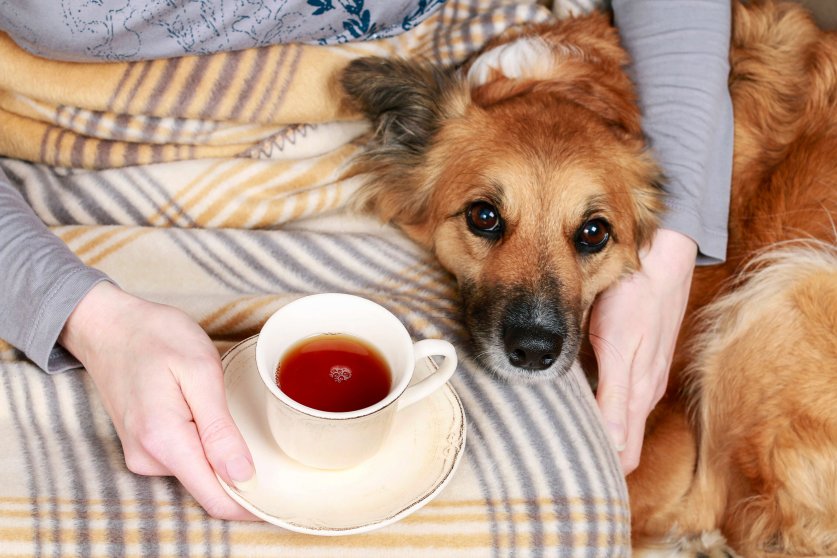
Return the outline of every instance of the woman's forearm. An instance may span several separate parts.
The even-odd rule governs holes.
[[[41,368],[50,372],[58,372],[78,366],[77,361],[55,343],[67,318],[81,299],[96,283],[108,279],[105,274],[83,264],[62,241],[49,231],[0,169],[0,271],[0,337],[22,351]]]
[[[698,263],[711,263],[725,260],[733,144],[733,113],[728,87],[731,10],[729,0],[613,0],[615,21],[623,42],[633,61],[631,72],[638,89],[643,118],[643,127],[666,178],[668,212],[664,217],[663,226],[691,237],[699,246]]]

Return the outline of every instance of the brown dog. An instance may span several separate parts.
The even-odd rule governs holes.
[[[719,528],[744,556],[837,555],[837,254],[832,216],[837,212],[837,37],[820,31],[798,6],[766,2],[735,6],[731,85],[736,117],[735,154],[728,259],[724,265],[697,269],[667,396],[649,420],[641,465],[629,478],[635,547],[712,548],[703,535]],[[345,89],[376,127],[368,149],[355,169],[370,175],[358,203],[399,226],[434,253],[459,282],[466,322],[483,366],[504,378],[533,380],[560,375],[579,357],[589,310],[597,294],[638,266],[638,249],[652,237],[662,205],[658,169],[647,153],[632,85],[623,71],[627,58],[605,14],[514,30],[486,46],[482,54],[457,71],[393,60],[363,59],[353,62],[341,78]],[[510,58],[527,62],[503,66],[503,49],[517,49]]]

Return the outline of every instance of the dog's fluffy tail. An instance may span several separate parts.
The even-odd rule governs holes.
[[[684,517],[698,518],[697,529],[719,524],[735,549],[749,557],[782,552],[786,547],[816,555],[837,554],[837,404],[837,245],[817,240],[789,241],[753,258],[738,279],[738,286],[703,310],[704,329],[695,339],[695,359],[689,372],[693,411],[700,449],[696,475],[684,507]]]

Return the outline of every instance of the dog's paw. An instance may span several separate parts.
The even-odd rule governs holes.
[[[641,545],[633,547],[633,556],[640,558],[742,558],[726,544],[726,540],[719,531],[711,531],[695,536],[672,537],[665,540],[653,541],[645,541]]]

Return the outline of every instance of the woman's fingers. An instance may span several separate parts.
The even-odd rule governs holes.
[[[628,407],[631,394],[631,385],[630,362],[623,359],[621,353],[617,347],[597,348],[594,342],[599,369],[599,379],[596,397],[605,425],[616,450],[620,452],[624,449],[627,442],[628,430]]]
[[[156,457],[181,483],[210,516],[220,519],[235,520],[252,520],[257,519],[237,503],[224,491],[206,457],[195,424],[190,422],[181,422],[173,426],[163,439],[165,445]]]
[[[240,487],[253,479],[255,471],[250,453],[242,437],[229,412],[224,387],[220,360],[215,353],[210,353],[206,359],[195,364],[191,369],[175,373],[180,379],[180,388],[189,406],[205,454],[212,467],[226,482]]]

